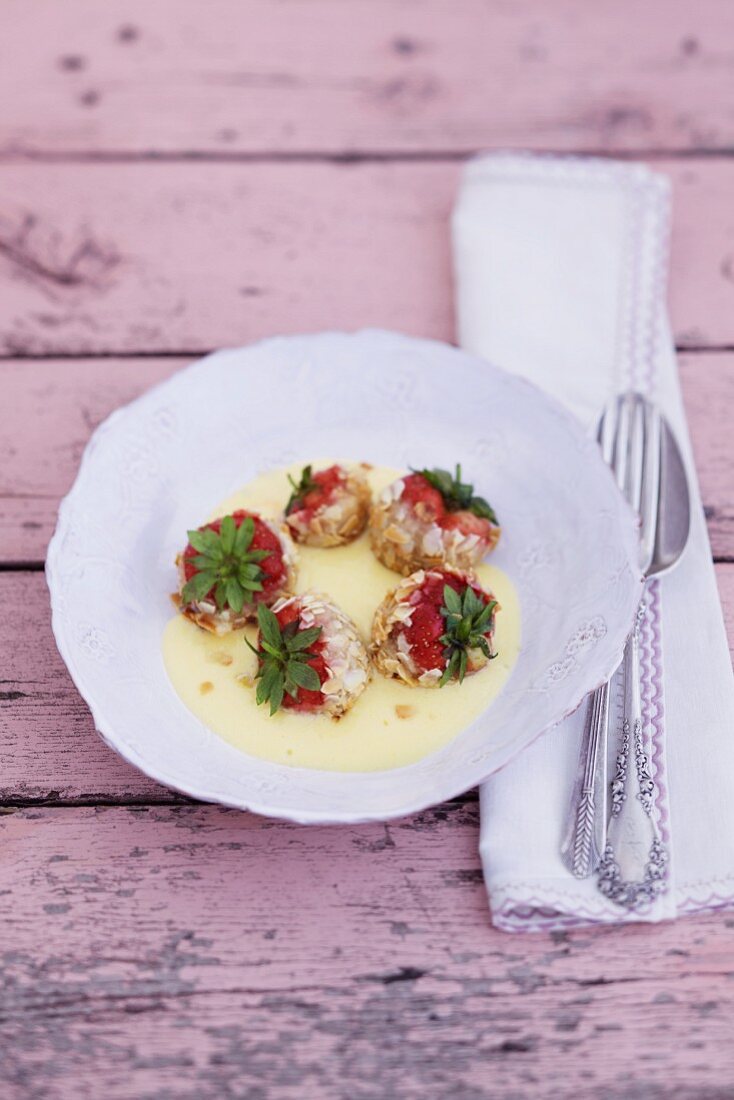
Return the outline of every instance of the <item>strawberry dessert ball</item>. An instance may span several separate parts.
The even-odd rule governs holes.
[[[370,515],[370,534],[372,549],[379,560],[390,569],[406,575],[420,568],[431,568],[447,565],[466,570],[474,569],[498,542],[500,528],[495,513],[484,499],[473,495],[473,486],[461,482],[461,467],[457,465],[455,477],[445,470],[438,469],[413,472],[396,480],[382,492]]]
[[[204,629],[216,634],[223,634],[242,627],[256,617],[258,605],[272,603],[293,589],[295,578],[295,549],[286,530],[252,512],[240,510],[188,532],[188,544],[176,560],[179,576],[178,604],[183,614]]]
[[[285,519],[293,538],[298,542],[316,547],[328,548],[350,543],[364,530],[368,518],[371,496],[366,477],[360,468],[334,465],[314,473],[311,464],[302,469],[299,483],[289,477],[293,491],[285,509]]]
[[[366,687],[370,677],[370,664],[368,654],[353,622],[343,611],[323,596],[310,592],[280,600],[270,609],[261,604],[258,609],[258,646],[250,646],[258,657],[256,703],[269,703],[271,716],[281,708],[301,713],[324,713],[335,719],[341,718],[354,704]]]
[[[399,679],[412,686],[440,687],[452,680],[463,682],[464,677],[485,667],[496,654],[492,648],[497,602],[471,575],[448,569],[427,570],[420,570],[407,577],[385,599],[374,616],[370,651],[375,667],[385,676]]]

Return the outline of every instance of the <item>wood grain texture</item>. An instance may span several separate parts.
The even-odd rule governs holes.
[[[101,740],[54,647],[44,575],[11,567],[42,560],[61,496],[68,489],[91,431],[103,417],[204,350],[284,332],[379,325],[451,340],[454,330],[448,221],[464,152],[501,146],[649,155],[674,182],[671,312],[678,346],[710,350],[682,355],[681,377],[711,537],[729,637],[734,642],[734,489],[730,419],[734,387],[734,337],[734,6],[725,0],[590,4],[582,0],[208,0],[5,1],[0,39],[0,414],[0,568],[0,703],[0,1094],[12,1100],[446,1100],[577,1100],[722,1100],[734,1096],[734,917],[720,913],[657,926],[513,937],[492,930],[477,852],[479,808],[471,795],[387,826],[306,829],[185,801],[122,762]]]
[[[73,483],[85,447],[94,429],[112,412],[187,364],[187,360],[142,358],[133,360],[29,361],[0,361],[0,391],[14,415],[0,418],[0,563],[43,562],[49,540],[55,526],[59,501]]]
[[[61,1100],[71,1097],[302,1100],[414,1100],[418,1097],[465,1100],[601,1096],[614,1100],[726,1097],[734,1091],[732,1045],[734,920],[715,915],[669,924],[509,938],[491,928],[477,854],[478,806],[444,806],[388,826],[300,828],[214,807],[25,809],[0,818],[0,881],[4,910],[0,1024],[4,1087],[16,1097]]]
[[[0,805],[39,801],[130,802],[170,800],[174,797],[118,758],[96,735],[87,707],[78,694],[56,650],[51,631],[48,594],[42,573],[0,573],[0,604],[4,612],[0,620],[0,652],[4,653],[0,686]],[[734,562],[715,566],[732,650],[734,646]],[[21,620],[25,627],[20,634],[16,626]]]
[[[288,164],[4,164],[0,170],[0,356],[186,352],[244,343],[274,333],[377,326],[451,340],[454,330],[448,221],[461,170],[456,163]],[[657,161],[674,182],[674,203],[671,308],[677,343],[686,346],[734,346],[734,160]]]
[[[171,154],[414,152],[439,150],[456,153],[496,146],[611,151],[729,149],[734,145],[731,74],[734,13],[728,0],[666,0],[664,10],[630,0],[591,5],[585,0],[460,1],[328,0],[247,0],[211,0],[203,6],[192,0],[106,0],[104,6],[89,0],[60,5],[52,0],[5,0],[0,59],[0,102],[14,106],[0,115],[0,152]]]
[[[0,563],[42,562],[56,521],[58,503],[73,482],[85,444],[93,430],[109,413],[184,366],[188,360],[147,358],[135,360],[25,361],[0,361],[0,388],[13,410],[13,416],[0,418]],[[680,357],[680,372],[714,556],[734,560],[734,439],[730,427],[730,410],[734,405],[734,353],[686,353]]]

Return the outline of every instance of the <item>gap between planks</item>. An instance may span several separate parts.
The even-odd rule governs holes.
[[[249,152],[222,152],[197,150],[130,152],[119,150],[92,152],[72,150],[57,153],[47,150],[24,150],[0,151],[0,166],[19,164],[187,164],[194,162],[220,164],[309,164],[316,163],[342,165],[380,163],[459,163],[485,153],[503,151],[479,146],[462,150],[441,149],[405,150],[358,149],[340,152],[256,150]],[[695,160],[700,159],[730,161],[734,156],[734,149],[708,148],[704,146],[692,148],[658,146],[633,150],[610,150],[606,148],[572,148],[560,150],[553,146],[535,146],[524,151],[543,156],[585,157],[621,161]]]
[[[188,359],[193,360],[205,357],[221,349],[217,346],[208,347],[173,349],[158,351],[143,349],[131,349],[120,351],[110,351],[31,352],[25,353],[21,351],[14,353],[0,350],[0,363],[19,361],[31,364],[57,361],[61,363],[70,362],[93,362],[98,360],[101,364],[110,360],[119,360],[123,362],[142,360]],[[734,344],[723,343],[707,345],[684,342],[675,344],[676,355],[690,354],[715,356],[734,353]],[[454,340],[445,340],[450,346],[459,347]]]

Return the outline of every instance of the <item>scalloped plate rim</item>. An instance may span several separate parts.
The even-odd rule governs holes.
[[[213,359],[274,344],[315,340],[326,336],[389,339],[424,347],[433,345],[450,350],[467,361],[472,360],[480,367],[490,367],[519,387],[528,389],[553,408],[555,415],[566,421],[571,431],[583,435],[585,429],[559,401],[529,381],[441,341],[413,337],[381,328],[365,328],[354,331],[334,330],[271,336],[243,346],[218,349],[187,364],[111,413],[96,427],[85,447],[73,485],[60,503],[56,526],[47,551],[45,574],[51,597],[52,629],[58,650],[77,689],[90,710],[97,732],[105,743],[127,762],[166,788],[208,804],[220,805],[298,824],[357,824],[392,820],[424,810],[482,783],[539,738],[556,727],[577,710],[589,693],[611,676],[622,659],[625,639],[612,649],[603,675],[574,694],[574,701],[556,718],[531,734],[521,743],[513,743],[497,753],[488,769],[478,769],[455,790],[425,796],[382,810],[355,812],[348,810],[299,810],[250,797],[240,799],[223,796],[205,787],[178,783],[162,770],[150,765],[129,745],[118,741],[113,729],[114,720],[105,716],[102,705],[85,687],[83,675],[78,671],[71,643],[63,632],[61,619],[63,595],[58,577],[59,560],[63,553],[66,517],[84,487],[83,479],[96,450],[118,420],[137,407],[141,407],[181,377],[202,371]],[[409,764],[377,773],[337,773],[352,776],[409,773],[416,765]],[[620,514],[627,513],[631,528],[636,529],[635,517],[619,493]],[[313,775],[315,770],[273,764],[285,771]],[[643,578],[636,572],[634,580],[639,596],[642,592]],[[611,473],[600,459],[600,465],[614,485]],[[631,630],[634,620],[634,610],[629,617],[627,634]],[[450,743],[429,755],[436,755],[450,748]]]

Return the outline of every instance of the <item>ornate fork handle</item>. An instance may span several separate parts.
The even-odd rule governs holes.
[[[638,611],[635,627],[626,647],[625,662],[626,693],[632,718],[626,713],[623,721],[620,749],[617,756],[615,773],[611,787],[611,813],[606,842],[598,870],[598,885],[601,892],[617,904],[629,910],[637,910],[648,904],[667,888],[668,851],[661,838],[653,815],[655,792],[655,785],[651,775],[650,763],[643,740],[640,698],[640,631],[646,608],[643,601]],[[618,849],[623,846],[624,836],[625,812],[629,808],[628,790],[632,771],[638,787],[637,798],[653,836],[640,879],[625,879],[620,864]],[[634,752],[634,770],[630,766],[630,752]]]
[[[609,683],[605,683],[593,693],[588,708],[578,772],[570,805],[565,836],[561,851],[562,859],[572,874],[579,878],[589,877],[600,862],[604,846],[606,811],[606,763],[609,709]]]

